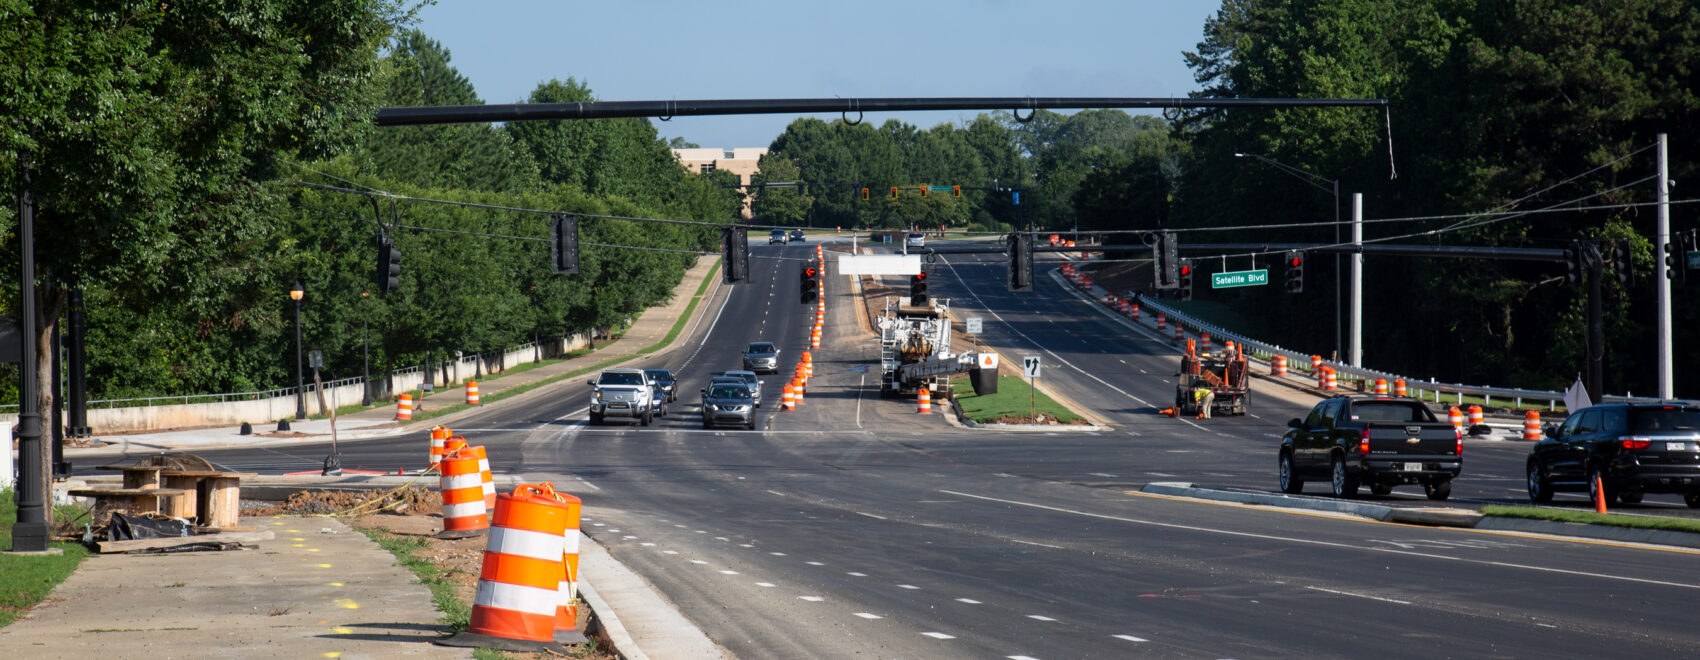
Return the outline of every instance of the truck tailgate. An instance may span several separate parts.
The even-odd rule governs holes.
[[[1457,452],[1457,436],[1453,426],[1448,423],[1372,423],[1367,426],[1369,433],[1369,456],[1451,456]]]

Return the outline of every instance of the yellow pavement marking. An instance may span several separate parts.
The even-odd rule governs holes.
[[[345,586],[345,583],[339,582],[330,582],[325,584],[328,586],[337,587]]]
[[[317,564],[316,563],[315,567],[324,568],[332,568],[334,565],[327,563]]]

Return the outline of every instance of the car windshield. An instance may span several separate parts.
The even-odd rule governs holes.
[[[709,398],[732,399],[750,399],[750,393],[746,388],[730,384],[724,385],[717,385],[711,388],[709,392]]]
[[[1700,410],[1670,407],[1672,408],[1642,409],[1634,410],[1632,432],[1637,433],[1683,432],[1691,433],[1700,429]]]
[[[749,344],[746,352],[751,354],[764,353],[773,353],[777,351],[772,343],[760,342]]]
[[[770,236],[775,237],[783,237],[787,234],[782,230],[774,230],[770,232]]]
[[[599,381],[599,385],[621,385],[640,386],[644,384],[642,375],[638,373],[603,373]]]
[[[757,376],[753,373],[743,373],[741,374],[731,374],[731,376],[739,379],[748,384],[753,384],[757,382]]]
[[[1399,401],[1360,401],[1352,404],[1352,418],[1359,421],[1378,422],[1432,422],[1436,420],[1425,406],[1413,402]]]
[[[645,374],[653,380],[659,380],[661,381],[672,380],[672,376],[668,370],[646,370]]]

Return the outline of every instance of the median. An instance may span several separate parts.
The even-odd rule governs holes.
[[[976,424],[1045,425],[1085,425],[1089,422],[1043,392],[1031,387],[1025,379],[1019,376],[999,376],[997,394],[980,395],[973,392],[968,376],[956,376],[951,379],[951,398],[963,418]]]

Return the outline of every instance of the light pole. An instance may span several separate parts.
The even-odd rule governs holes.
[[[1334,235],[1334,244],[1340,244],[1340,222],[1339,181],[1323,177],[1299,168],[1282,163],[1260,155],[1236,152],[1234,156],[1238,158],[1253,158],[1271,165],[1306,182],[1314,187],[1331,193],[1333,197]],[[1341,270],[1339,253],[1335,253],[1333,257],[1335,276],[1336,310],[1335,333],[1335,359],[1340,359],[1344,354],[1342,346],[1341,328],[1343,324]],[[1331,185],[1325,187],[1318,182],[1325,182]]]
[[[294,303],[297,358],[297,403],[296,420],[304,420],[306,416],[302,354],[301,321],[301,301],[304,295],[304,290],[300,282],[296,279],[289,291],[289,296]]]
[[[370,370],[369,369],[369,304],[362,304],[363,338],[363,394],[362,405],[370,407],[372,403]],[[369,292],[362,291],[361,295],[364,300],[369,298]]]

